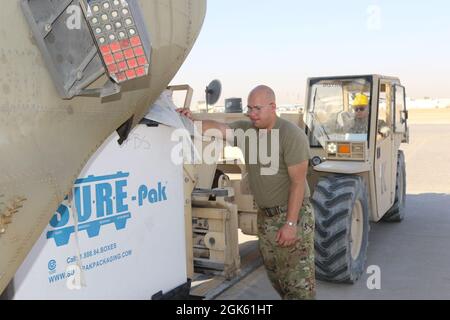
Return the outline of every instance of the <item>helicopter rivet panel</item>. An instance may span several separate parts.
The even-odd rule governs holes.
[[[145,18],[138,0],[62,0],[57,2],[33,0],[21,0],[22,11],[30,27],[35,41],[42,54],[47,69],[61,98],[66,99],[71,99],[76,96],[104,97],[116,94],[121,91],[120,84],[138,78],[150,75],[152,47],[149,30],[146,26],[148,22]],[[107,74],[107,82],[102,86],[91,86],[95,81]]]
[[[146,35],[146,29],[141,18],[139,5],[136,1],[130,0],[87,0],[86,12],[86,16],[103,60],[107,69],[109,75],[115,82],[120,83],[142,77],[149,74],[150,53],[151,46]]]

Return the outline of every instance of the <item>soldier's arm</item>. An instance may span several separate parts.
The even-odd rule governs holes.
[[[207,134],[208,136],[208,131],[215,130],[217,130],[221,132],[223,138],[225,139],[227,130],[231,130],[231,129],[227,124],[218,122],[213,120],[203,120],[202,123],[202,130],[203,134]]]
[[[308,161],[304,161],[299,164],[288,167],[288,172],[290,180],[289,198],[288,203],[287,222],[297,223],[299,219],[298,215],[304,200],[305,186],[308,167]]]
[[[303,202],[305,189],[306,174],[308,166],[308,161],[304,161],[296,165],[289,166],[288,171],[290,180],[290,184],[288,204],[288,209],[286,223],[277,233],[276,240],[281,247],[288,247],[294,245],[298,239],[297,234],[297,224],[299,220],[299,213]]]
[[[192,112],[188,109],[181,109],[183,108],[175,110],[177,111],[177,112],[193,121],[201,123],[202,133],[208,135],[208,131],[212,133],[212,129],[220,131],[221,134],[224,140],[226,137],[227,130],[228,130],[232,129],[226,124],[211,120],[197,120],[193,117]],[[210,134],[215,136],[217,135],[215,134]]]

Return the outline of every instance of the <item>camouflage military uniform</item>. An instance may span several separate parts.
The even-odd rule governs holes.
[[[281,227],[286,223],[286,211],[273,217],[269,217],[262,211],[258,211],[258,232],[260,249],[269,278],[273,286],[283,299],[289,300],[306,299],[315,299],[315,278],[314,255],[314,216],[312,204],[308,203],[303,206],[299,215],[300,222],[297,228],[299,241],[296,242],[295,246],[287,247],[280,247],[276,241],[276,236]]]
[[[299,241],[291,247],[283,248],[275,241],[277,233],[286,223],[286,212],[270,218],[261,211],[258,216],[258,231],[260,248],[269,277],[273,285],[283,299],[313,299],[315,295],[314,268],[314,223],[313,210],[311,204],[305,204],[299,214],[300,222],[298,229],[298,235]],[[249,183],[257,205],[262,208],[272,208],[278,206],[284,206],[289,202],[290,180],[288,168],[310,159],[309,143],[305,132],[293,123],[283,119],[277,118],[274,128],[268,135],[267,148],[268,154],[272,154],[271,147],[272,132],[279,129],[278,151],[273,150],[279,154],[279,166],[275,175],[261,175],[261,170],[264,166],[259,161],[255,164],[249,164],[250,149],[239,145],[236,140],[234,144],[242,149],[244,156],[249,179]],[[237,121],[228,125],[233,129],[254,130],[253,125],[247,121]],[[304,203],[309,203],[310,191],[308,185],[305,179]],[[260,143],[265,143],[258,141],[258,155]]]
[[[348,131],[350,133],[360,134],[367,133],[368,131],[368,119],[366,118],[364,119],[354,119],[353,123],[351,127]]]

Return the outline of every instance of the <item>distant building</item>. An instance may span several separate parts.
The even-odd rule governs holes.
[[[277,108],[277,112],[281,113],[286,112],[291,112],[289,113],[296,112],[302,112],[303,108],[302,106],[293,104],[279,104]]]
[[[411,98],[407,98],[407,108],[416,109],[427,109],[446,108],[450,108],[450,99],[441,99],[427,98],[419,99]]]
[[[206,101],[198,101],[194,110],[197,112],[204,113],[206,113]]]
[[[225,111],[225,107],[223,106],[214,106],[213,111],[216,113],[224,113]]]

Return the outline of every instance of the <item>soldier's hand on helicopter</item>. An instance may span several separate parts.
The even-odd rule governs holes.
[[[176,113],[177,112],[182,115],[186,117],[191,120],[193,120],[192,117],[192,113],[189,109],[179,108],[180,109],[176,109]]]
[[[276,240],[280,247],[289,247],[294,245],[297,241],[298,240],[297,235],[297,227],[295,226],[290,226],[286,224],[284,224],[277,233]]]

